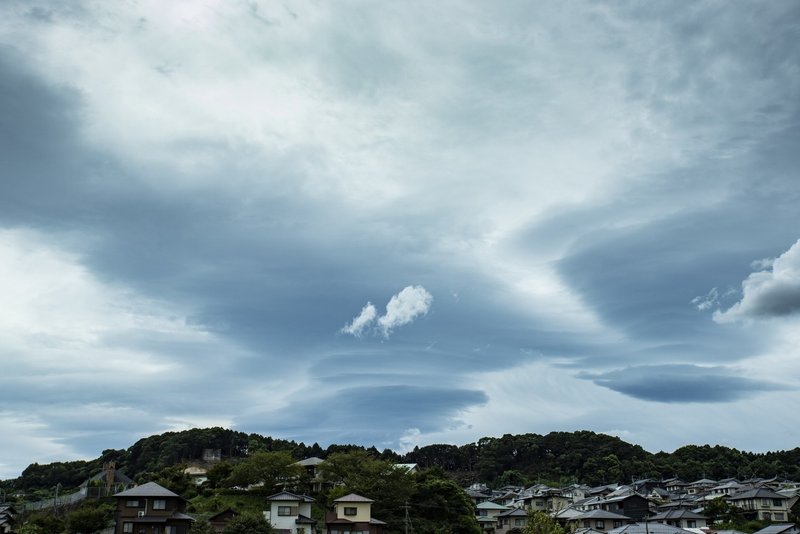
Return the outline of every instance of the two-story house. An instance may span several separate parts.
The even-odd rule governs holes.
[[[311,504],[315,500],[309,496],[293,494],[287,491],[283,491],[266,498],[269,508],[264,515],[271,524],[276,532],[283,534],[316,534],[316,521],[311,518]]]
[[[115,534],[187,534],[194,519],[184,513],[186,506],[186,500],[180,496],[152,481],[113,495],[117,502]]]
[[[386,523],[371,517],[371,506],[374,500],[352,493],[334,500],[334,509],[326,515],[327,534],[354,534],[358,532],[365,534],[383,534]]]
[[[707,520],[706,516],[684,509],[679,508],[663,511],[650,517],[649,521],[657,522],[681,528],[703,528],[707,527]]]
[[[600,509],[596,509],[584,513],[574,517],[566,523],[571,530],[579,528],[586,529],[591,529],[600,532],[607,532],[611,530],[634,522],[634,519],[624,515]]]
[[[789,499],[785,496],[765,488],[757,488],[738,493],[733,495],[728,498],[729,503],[741,509],[744,517],[767,521],[784,522],[788,520],[788,503]]]

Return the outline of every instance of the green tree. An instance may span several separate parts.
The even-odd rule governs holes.
[[[347,452],[332,453],[320,467],[320,475],[333,488],[321,496],[320,503],[323,508],[331,506],[333,500],[351,492],[373,499],[372,516],[388,523],[389,530],[401,530],[405,515],[405,503],[410,499],[414,489],[414,475],[410,474],[404,469],[395,467],[393,463],[380,460],[366,451],[354,449]]]
[[[113,509],[109,506],[104,505],[95,508],[89,507],[84,507],[67,514],[66,529],[69,534],[93,534],[106,528],[113,518]]]
[[[37,527],[43,532],[49,534],[55,534],[64,532],[65,526],[64,522],[54,515],[47,513],[39,513],[34,515],[27,521],[26,526],[30,527],[31,532],[36,532]]]
[[[457,532],[465,534],[480,534],[480,528],[476,520],[474,504],[463,489],[454,482],[446,477],[441,469],[431,469],[420,474],[417,479],[413,494],[409,502],[409,513],[414,530],[420,532]]]
[[[226,482],[231,485],[244,487],[253,484],[262,483],[267,491],[276,491],[282,485],[293,482],[302,475],[303,468],[295,463],[295,461],[289,453],[284,451],[276,452],[258,451],[235,466]]]
[[[271,534],[273,530],[269,522],[263,516],[254,514],[243,514],[233,518],[225,527],[222,534]]]
[[[544,512],[530,509],[527,516],[527,526],[522,530],[523,534],[564,534],[563,528],[552,518]]]
[[[208,521],[196,520],[192,525],[187,534],[216,534],[215,530]]]

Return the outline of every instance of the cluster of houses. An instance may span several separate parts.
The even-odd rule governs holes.
[[[660,481],[647,479],[636,481],[629,485],[607,485],[592,487],[576,484],[563,488],[553,488],[539,484],[527,488],[507,486],[499,490],[491,490],[481,484],[475,484],[466,490],[476,506],[479,524],[486,533],[511,534],[518,532],[527,525],[527,510],[538,510],[548,514],[565,527],[566,531],[578,534],[688,534],[704,534],[710,530],[707,516],[702,513],[709,501],[720,498],[739,509],[743,517],[774,523],[763,534],[800,534],[800,529],[789,522],[789,511],[800,497],[800,484],[775,478],[742,481],[731,479],[716,481],[706,478],[688,483],[674,478]]]
[[[520,534],[527,524],[529,509],[545,512],[572,534],[708,534],[713,528],[703,510],[710,501],[720,498],[739,510],[743,517],[772,523],[756,534],[800,534],[800,528],[789,522],[789,511],[800,498],[800,484],[780,479],[722,480],[703,479],[688,483],[674,478],[660,481],[640,480],[627,485],[616,484],[593,487],[577,484],[560,489],[538,484],[528,487],[509,486],[493,491],[483,484],[475,484],[464,490],[475,504],[477,522],[485,534]],[[105,486],[104,495],[113,494],[117,504],[114,534],[187,534],[195,519],[186,513],[187,500],[154,482],[136,486],[111,464],[86,483],[86,487]],[[371,515],[372,499],[352,493],[335,500],[321,521],[312,517],[313,497],[282,491],[266,498],[264,516],[278,534],[382,534],[387,524]],[[18,512],[12,505],[0,504],[0,534],[12,533]],[[324,460],[315,457],[297,463],[307,470],[313,491],[320,491],[322,482],[317,469]],[[239,514],[228,508],[207,519],[216,532],[222,532],[229,521]],[[396,468],[415,472],[416,464],[398,464]],[[195,470],[193,478],[200,484],[206,475]],[[717,534],[742,534],[735,531],[713,531]]]
[[[114,534],[187,534],[195,519],[185,513],[187,501],[180,496],[153,482],[149,482],[114,495],[117,501],[116,523]],[[315,534],[319,532],[317,520],[311,517],[311,508],[314,498],[283,491],[266,498],[267,508],[263,514],[273,527],[273,531],[279,534]],[[371,516],[371,506],[374,500],[352,493],[334,500],[333,510],[327,512],[324,521],[326,534],[383,534],[385,523]],[[229,521],[238,514],[229,509],[213,515],[208,521],[217,532],[222,532]]]

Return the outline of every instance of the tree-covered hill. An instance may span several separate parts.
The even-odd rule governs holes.
[[[800,481],[800,449],[756,454],[722,446],[688,445],[671,453],[663,452],[653,453],[615,437],[588,431],[510,435],[484,438],[462,446],[439,444],[418,447],[404,455],[353,445],[332,445],[324,449],[317,444],[311,445],[216,427],[160,434],[141,439],[126,450],[107,450],[96,460],[30,465],[19,478],[2,482],[4,490],[28,491],[51,488],[59,483],[65,488],[74,487],[100,470],[105,462],[114,461],[119,469],[137,481],[151,479],[166,468],[187,462],[201,460],[204,449],[220,449],[223,459],[232,465],[257,452],[285,452],[297,460],[313,456],[324,458],[334,453],[361,450],[378,459],[399,463],[417,463],[423,468],[437,467],[462,484],[480,481],[496,486],[507,484],[526,484],[538,481],[559,484],[578,482],[593,484],[630,481],[635,478],[662,478],[676,476],[689,481],[705,477],[718,479],[728,477],[746,478],[779,476]]]

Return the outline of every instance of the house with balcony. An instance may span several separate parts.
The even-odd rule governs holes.
[[[316,522],[311,516],[311,505],[315,500],[309,496],[293,494],[287,491],[283,491],[266,498],[269,509],[263,514],[271,524],[274,531],[280,534],[316,534]]]
[[[117,510],[115,516],[116,524],[113,534],[187,534],[194,519],[184,513],[186,508],[186,500],[180,496],[154,482],[148,483],[123,491],[114,495],[117,503]]]
[[[754,488],[756,489],[747,490],[733,495],[728,498],[728,502],[732,505],[738,507],[746,518],[765,521],[784,522],[788,521],[788,517],[789,509],[788,505],[789,499],[785,496],[766,488]]]
[[[371,506],[374,500],[352,493],[334,500],[333,510],[328,512],[325,519],[327,534],[353,534],[357,533],[368,534],[383,534],[386,523],[371,516]]]

